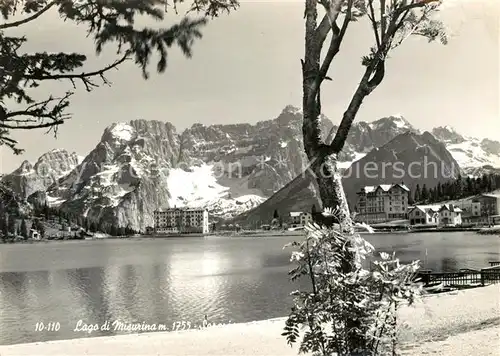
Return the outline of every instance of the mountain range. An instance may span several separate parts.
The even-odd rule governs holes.
[[[141,230],[153,225],[153,211],[160,208],[186,206],[206,207],[214,218],[256,223],[274,210],[307,209],[318,201],[314,182],[302,174],[307,165],[302,142],[302,110],[288,105],[275,119],[254,124],[208,125],[196,124],[180,133],[171,123],[159,121],[135,120],[125,123],[116,123],[106,128],[94,148],[84,158],[60,148],[44,154],[33,164],[26,161],[15,171],[2,177],[1,181],[22,198],[28,200],[45,200],[50,204],[88,217],[95,220],[104,219]],[[345,172],[344,186],[352,204],[357,189],[366,184],[376,183],[379,179],[370,179],[364,174],[353,175],[352,171],[370,162],[401,162],[406,172],[399,179],[412,186],[420,179],[413,179],[408,171],[409,163],[418,161],[439,164],[441,172],[425,181],[430,186],[460,173],[472,174],[500,167],[500,142],[466,137],[449,127],[439,127],[429,132],[422,133],[401,116],[390,116],[371,122],[358,122],[353,125],[343,151],[339,158],[339,165]],[[325,116],[321,116],[320,123],[324,138],[338,128]],[[396,178],[394,171],[387,171],[386,177]]]

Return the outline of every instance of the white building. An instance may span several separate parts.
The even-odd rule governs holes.
[[[417,205],[411,208],[408,213],[408,217],[411,225],[421,225],[444,226],[454,226],[462,224],[462,215],[463,211],[458,207],[452,204],[446,204],[442,205]]]
[[[439,226],[454,226],[462,224],[462,210],[458,207],[451,204],[444,204],[439,211]]]
[[[439,211],[442,206],[436,205],[417,205],[409,209],[408,218],[410,222],[410,225],[439,225]]]
[[[311,222],[312,222],[312,214],[308,212],[290,212],[289,214],[288,223],[290,228],[302,227],[306,225]]]
[[[393,220],[401,220],[407,218],[408,202],[410,190],[404,183],[399,184],[383,184],[376,186],[364,186],[357,194],[359,198],[353,210],[357,213],[357,219],[362,222],[369,223],[378,223]]]
[[[163,211],[155,211],[154,213],[155,233],[160,234],[191,233],[209,233],[209,218],[207,209],[187,208],[170,208]]]

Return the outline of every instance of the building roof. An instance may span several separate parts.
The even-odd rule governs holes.
[[[498,194],[484,193],[479,196],[493,198],[498,198],[496,199],[500,198],[500,195]]]
[[[457,206],[452,205],[454,204],[443,204],[439,211],[441,212],[442,211],[447,210],[451,212],[455,212],[460,213],[463,211]]]
[[[407,212],[410,213],[414,210],[417,209],[422,212],[426,214],[436,213],[439,212],[440,206],[441,205],[415,205]]]
[[[204,208],[185,207],[175,207],[173,208],[166,208],[159,210],[155,210],[154,213],[159,213],[173,211],[205,211],[208,209]]]
[[[290,212],[289,215],[290,213],[290,217],[297,217],[301,215],[303,213],[301,212]]]
[[[411,190],[403,183],[400,184],[381,184],[377,186],[366,186],[361,189],[362,192],[366,193],[366,194],[375,192],[377,189],[381,189],[385,192],[389,191],[395,187],[399,187],[408,192]]]

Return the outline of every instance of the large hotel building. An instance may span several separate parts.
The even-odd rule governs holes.
[[[403,184],[383,184],[376,186],[365,186],[357,193],[358,200],[354,210],[358,214],[357,219],[362,222],[369,223],[379,223],[401,219],[407,219],[408,204],[410,189]]]
[[[161,211],[155,211],[154,216],[155,232],[156,234],[197,233],[209,233],[208,211],[206,209],[188,208],[171,208]]]

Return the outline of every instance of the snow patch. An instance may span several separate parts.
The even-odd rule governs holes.
[[[47,203],[49,207],[57,207],[59,206],[67,200],[58,197],[54,197],[47,195]]]
[[[124,123],[117,123],[112,127],[111,131],[110,131],[113,136],[117,139],[125,141],[130,141],[133,137],[135,133],[135,131],[133,127],[128,124]]]
[[[103,187],[110,186],[115,184],[113,179],[114,175],[114,174],[118,173],[119,169],[120,168],[116,165],[108,165],[110,166],[106,166],[102,167],[104,168],[101,172],[94,174],[96,175],[91,178],[94,179],[99,179],[99,186]]]
[[[225,192],[229,189],[222,186],[217,183],[214,170],[212,165],[204,164],[198,167],[193,167],[191,172],[187,172],[180,168],[174,168],[169,170],[169,174],[167,180],[167,185],[171,195],[169,202],[169,206],[181,206],[200,207],[208,202],[221,196]]]
[[[349,169],[351,165],[364,157],[365,157],[367,153],[361,153],[358,152],[354,153],[354,159],[351,161],[338,162],[337,165],[339,169],[344,170]]]
[[[190,173],[179,168],[170,169],[167,179],[167,186],[170,192],[171,196],[168,201],[169,207],[188,207],[205,208],[209,210],[212,216],[228,218],[242,213],[259,205],[267,199],[254,194],[241,195],[233,197],[229,188],[218,183],[214,165],[207,164],[203,164],[197,167],[192,167]]]
[[[450,144],[446,146],[446,147],[453,157],[456,160],[460,167],[475,167],[473,168],[481,167],[485,165],[490,165],[494,167],[500,167],[500,156],[487,153],[481,147],[477,139],[468,138],[467,141],[457,144]]]

